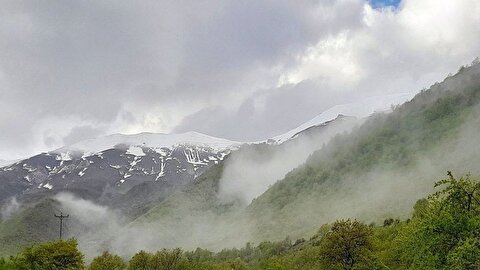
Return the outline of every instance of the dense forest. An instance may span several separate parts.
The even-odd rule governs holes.
[[[367,221],[384,219],[391,215],[401,215],[406,218],[411,207],[417,199],[430,193],[433,182],[429,179],[441,177],[439,172],[449,170],[478,173],[478,147],[480,88],[480,65],[474,63],[471,67],[463,68],[456,74],[420,92],[412,100],[394,108],[393,112],[387,114],[379,113],[371,117],[363,124],[350,133],[338,135],[323,148],[317,151],[302,165],[292,171],[252,202],[248,209],[250,219],[255,221],[253,227],[258,228],[257,236],[273,238],[277,235],[303,235],[318,222],[353,216]]]
[[[216,253],[200,248],[193,251],[183,251],[179,249],[165,249],[154,252],[140,251],[130,258],[125,258],[106,252],[96,257],[86,265],[84,256],[77,248],[76,239],[48,242],[28,247],[15,256],[0,260],[0,269],[123,269],[181,270],[185,269],[267,269],[271,270],[318,269],[480,269],[480,183],[468,175],[457,178],[449,171],[446,178],[435,183],[436,192],[426,198],[418,200],[414,207],[412,216],[405,220],[389,218],[384,220],[382,224],[366,224],[353,219],[344,219],[320,226],[317,233],[307,239],[286,239],[274,242],[267,241],[254,246],[248,242],[242,249],[225,249]]]

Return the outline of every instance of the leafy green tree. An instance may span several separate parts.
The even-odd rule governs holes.
[[[472,269],[472,270],[476,269],[480,269],[480,240],[471,237],[461,242],[454,250],[453,250],[448,254],[447,259],[447,265],[448,269],[457,270]]]
[[[129,262],[128,270],[150,270],[150,262],[152,255],[142,250],[134,255]]]
[[[320,242],[320,257],[329,269],[354,269],[357,265],[366,263],[371,254],[373,246],[372,243],[372,229],[368,226],[355,220],[346,219],[346,220],[335,221],[330,230]]]
[[[442,207],[447,207],[451,210],[459,214],[467,213],[469,215],[476,215],[480,213],[480,182],[471,181],[470,175],[468,175],[459,179],[454,178],[453,174],[449,171],[447,174],[448,178],[438,181],[435,185],[435,187],[445,186],[445,188],[433,194],[431,198],[435,201],[442,204]]]
[[[424,198],[417,201],[414,206],[413,218],[420,218],[425,217],[426,213],[427,214],[430,209],[429,208],[429,201],[426,199]]]
[[[164,249],[158,252],[150,258],[150,263],[151,269],[158,270],[180,270],[187,269],[186,262],[183,256],[183,251],[178,248],[177,249],[169,250]]]
[[[185,255],[189,261],[195,262],[199,262],[212,261],[214,253],[208,250],[200,248],[197,248],[195,251],[191,252],[185,252]]]
[[[0,258],[0,270],[11,270],[18,269],[11,263],[13,262],[7,261],[3,258]]]
[[[67,269],[71,270],[78,269],[84,269],[83,255],[78,251],[76,240],[72,239],[66,241],[60,240],[41,244],[26,248],[25,250],[15,257],[12,258],[13,263],[17,269],[21,270],[25,269],[32,270],[40,270],[53,269],[51,270]]]
[[[237,259],[229,263],[230,269],[235,270],[246,270],[248,269],[246,264],[241,260],[239,259]]]
[[[479,183],[470,179],[468,175],[459,179],[454,178],[450,171],[447,178],[437,182],[435,186],[444,188],[429,197],[428,204],[418,208],[421,214],[416,213],[409,224],[403,229],[395,241],[397,244],[394,252],[400,255],[399,259],[407,268],[418,269],[478,269],[476,263],[480,258],[479,242],[480,232],[480,195],[479,191],[480,187]]]
[[[111,254],[107,251],[105,251],[102,255],[95,258],[93,260],[90,265],[89,269],[92,270],[122,270],[126,268],[126,264],[122,258],[116,255]]]
[[[128,269],[131,270],[183,270],[189,268],[189,263],[185,258],[181,249],[177,248],[177,249],[170,250],[164,249],[153,254],[141,251],[134,255],[130,261]]]

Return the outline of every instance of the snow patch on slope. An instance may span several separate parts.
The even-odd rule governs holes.
[[[59,157],[58,155],[56,158],[56,160],[64,161],[68,161],[72,160],[71,153],[68,151],[64,152],[61,152]]]
[[[141,156],[145,156],[145,154],[142,149],[141,147],[131,145],[128,149],[126,153],[126,154],[131,155],[133,155],[137,157]]]
[[[50,189],[50,191],[53,187],[53,185],[49,183],[47,183],[43,185],[43,188]]]

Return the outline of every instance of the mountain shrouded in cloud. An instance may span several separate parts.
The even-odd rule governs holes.
[[[283,133],[335,105],[382,94],[392,94],[427,87],[480,55],[480,3],[474,0],[448,1],[423,0],[383,1],[345,0],[311,1],[145,1],[133,3],[103,2],[53,2],[49,3],[5,1],[0,12],[0,131],[0,159],[11,160],[28,156],[86,139],[116,133],[199,131],[211,135],[239,141],[263,139]]]
[[[287,269],[480,269],[480,41],[480,0],[221,0],[63,1],[3,0],[0,10],[0,269],[200,269],[232,270]]]

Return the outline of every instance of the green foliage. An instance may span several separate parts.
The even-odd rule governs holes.
[[[134,255],[130,261],[128,269],[131,270],[182,270],[189,269],[189,267],[181,249],[168,250],[164,249],[153,254],[142,251]]]
[[[413,218],[403,221],[389,217],[381,226],[367,225],[354,220],[339,220],[330,225],[323,225],[310,240],[297,240],[294,244],[288,239],[277,242],[263,242],[255,246],[248,244],[243,248],[223,250],[216,254],[200,249],[193,252],[187,252],[187,260],[202,265],[210,265],[210,269],[224,269],[212,267],[225,267],[225,262],[230,268],[237,262],[241,262],[240,266],[249,269],[290,270],[327,269],[478,269],[480,260],[480,218],[477,210],[479,206],[475,202],[478,198],[477,190],[478,182],[471,180],[469,176],[456,180],[450,173],[448,179],[437,182],[436,186],[444,188],[428,198],[419,200],[414,207]]]
[[[10,261],[6,261],[4,258],[0,258],[0,270],[12,270],[17,269],[14,264]]]
[[[413,218],[421,218],[426,216],[430,210],[429,200],[425,199],[426,198],[418,200],[414,206]]]
[[[478,238],[480,234],[480,206],[477,202],[480,200],[479,183],[471,180],[469,176],[456,180],[449,171],[448,178],[437,182],[436,187],[445,187],[428,198],[428,206],[421,207],[421,214],[416,214],[412,220],[401,232],[395,241],[397,242],[395,253],[399,254],[399,260],[411,269],[477,269],[480,258]]]
[[[132,257],[129,263],[128,269],[131,270],[149,270],[150,268],[150,263],[152,255],[144,251],[140,251]]]
[[[375,176],[396,172],[412,182],[425,180],[429,173],[417,168],[419,156],[436,157],[443,162],[445,159],[439,155],[448,154],[448,150],[439,146],[455,145],[458,141],[461,129],[472,117],[480,102],[480,65],[468,68],[420,93],[411,101],[395,108],[394,112],[387,114],[376,114],[351,133],[337,136],[323,148],[313,154],[304,165],[292,171],[282,180],[276,183],[250,205],[248,211],[250,220],[254,222],[255,237],[266,239],[278,239],[278,236],[289,234],[295,237],[301,237],[309,233],[329,213],[325,206],[335,202],[326,201],[329,195],[338,192],[347,182],[352,190],[356,190],[350,180],[355,179],[354,184],[359,186],[372,181],[389,181]],[[464,168],[463,160],[458,157],[447,161],[449,166]],[[480,162],[480,156],[468,162],[474,164]],[[367,217],[371,213],[366,213],[362,218]],[[404,179],[393,179],[398,182]],[[396,210],[393,203],[392,208]]]
[[[448,269],[456,270],[471,269],[480,269],[480,243],[478,239],[470,237],[464,240],[463,240],[450,252],[447,257],[447,263]]]
[[[92,270],[121,270],[126,269],[126,264],[122,258],[116,255],[111,254],[107,251],[102,254],[102,255],[95,258],[93,260],[90,265],[89,269]]]
[[[78,251],[76,240],[71,239],[64,241],[54,241],[29,247],[15,257],[12,257],[12,262],[16,269],[23,270],[49,270],[72,269],[70,270],[79,269],[83,269],[84,267],[83,255]]]
[[[167,250],[165,249],[157,252],[152,256],[151,261],[152,269],[167,270],[179,270],[187,268],[186,261],[183,256],[183,253],[181,249],[178,248],[173,250]]]
[[[31,207],[32,208],[27,208],[11,218],[0,223],[0,256],[13,255],[23,250],[23,249],[36,243],[54,240],[58,238],[58,221],[51,217],[58,211],[58,203],[52,199],[46,199]]]
[[[437,192],[431,196],[433,201],[442,203],[442,207],[446,207],[459,214],[476,215],[480,214],[480,183],[472,181],[468,175],[459,179],[455,179],[450,171],[448,173],[448,178],[440,181],[435,184],[435,187],[446,186],[443,190]]]
[[[338,220],[331,224],[322,225],[315,235],[308,239],[299,239],[293,242],[288,237],[281,241],[265,241],[255,245],[248,243],[242,248],[225,249],[216,253],[199,248],[193,251],[184,252],[180,249],[169,250],[165,249],[152,253],[141,251],[133,256],[126,267],[125,262],[118,256],[105,252],[93,260],[88,269],[95,270],[124,270],[284,270],[359,269],[476,269],[480,269],[480,203],[479,182],[473,180],[468,176],[457,179],[449,172],[447,178],[439,181],[434,185],[442,189],[425,199],[421,199],[415,204],[412,218],[404,221],[392,218],[388,218],[379,226],[365,224],[356,220]],[[21,269],[83,269],[83,256],[78,252],[75,240],[49,242],[28,248],[8,261],[0,258],[0,270]]]
[[[320,257],[321,259],[329,269],[344,269],[348,270],[358,268],[358,265],[367,265],[373,249],[372,239],[373,233],[372,229],[366,225],[355,220],[354,221],[348,220],[337,221],[333,224],[330,231],[325,236],[321,242],[320,247]]]

